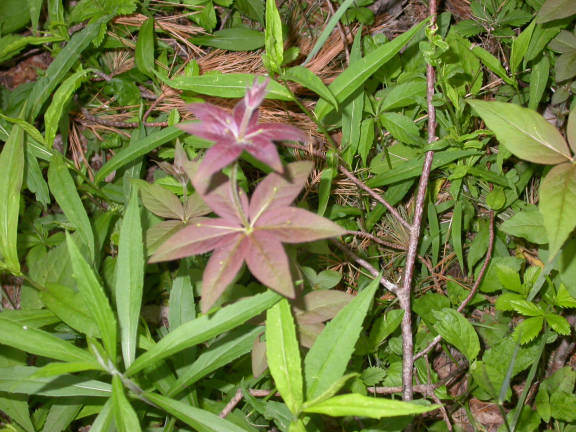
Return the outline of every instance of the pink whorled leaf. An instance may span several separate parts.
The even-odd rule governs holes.
[[[295,292],[289,266],[288,258],[281,243],[272,233],[268,233],[255,230],[249,237],[250,249],[246,256],[247,265],[250,271],[262,284],[287,297],[294,298]]]
[[[294,297],[294,288],[288,258],[281,243],[299,243],[342,235],[346,230],[329,220],[302,209],[290,206],[302,188],[312,165],[306,162],[296,162],[287,166],[285,173],[292,181],[276,173],[269,174],[257,187],[250,202],[240,190],[240,209],[235,206],[232,191],[232,184],[228,181],[223,182],[209,192],[201,194],[206,204],[221,217],[208,220],[186,227],[164,243],[152,257],[151,262],[165,261],[203,253],[215,250],[204,273],[202,311],[208,310],[232,280],[245,262],[253,275],[266,286],[288,297]]]
[[[294,207],[274,207],[263,213],[256,223],[254,228],[258,231],[265,231],[271,234],[283,243],[302,243],[332,237],[343,235],[345,231],[342,227],[327,219],[310,212],[306,210]]]
[[[227,242],[213,253],[204,271],[202,285],[201,311],[205,313],[211,308],[227,287],[233,280],[242,267],[244,261],[249,247],[249,242],[244,234],[237,234],[233,237],[229,238]]]
[[[213,174],[240,157],[241,152],[245,151],[277,171],[282,171],[282,165],[276,148],[272,141],[287,140],[306,141],[306,135],[300,130],[293,126],[280,124],[258,124],[259,112],[258,108],[265,97],[268,80],[258,84],[256,80],[251,88],[247,89],[245,96],[235,107],[232,113],[210,104],[190,104],[189,109],[201,122],[178,125],[182,130],[208,140],[214,141],[215,145],[207,151],[205,157],[196,174],[203,180],[197,183],[205,190],[208,185],[208,179]]]

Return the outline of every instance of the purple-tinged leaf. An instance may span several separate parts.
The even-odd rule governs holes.
[[[143,205],[151,212],[161,217],[172,219],[184,220],[185,218],[183,205],[177,196],[168,190],[158,185],[152,184],[142,181],[137,181]]]
[[[287,256],[282,245],[273,235],[264,232],[254,231],[249,237],[250,249],[246,256],[246,260],[248,267],[253,275],[263,284],[286,297],[294,298],[295,293],[291,275]]]
[[[274,173],[269,175],[256,187],[250,201],[249,214],[250,219],[254,222],[262,212],[266,210],[270,205],[277,206],[289,206],[296,198],[304,186],[307,178],[313,167],[313,163],[308,161],[302,161],[289,164],[286,168],[285,176]]]
[[[234,221],[230,221],[219,218],[217,219],[208,219],[189,225],[171,237],[161,246],[156,251],[150,260],[151,263],[172,260],[189,256],[205,253],[216,248],[220,245],[222,240],[231,240],[239,233],[244,231],[242,227]]]
[[[203,181],[197,176],[193,183],[197,190],[204,190],[201,194],[207,205],[218,215],[225,219],[241,221],[242,217],[235,205],[230,182],[225,175],[219,174],[212,177],[209,190],[206,192],[199,183]],[[247,197],[243,190],[239,190],[238,193],[244,213],[246,212],[249,206]]]
[[[146,247],[148,254],[151,254],[168,239],[179,231],[187,226],[186,224],[178,220],[168,220],[155,224],[146,231]]]
[[[334,318],[339,311],[355,297],[341,291],[325,290],[311,292],[304,296],[304,310],[297,309],[297,319],[300,324],[311,324],[324,322]]]
[[[231,163],[238,159],[243,150],[243,147],[230,145],[226,143],[218,143],[207,151],[203,160],[197,171],[195,178],[200,180],[195,183],[197,191],[201,193],[206,192],[206,186],[203,187],[213,174],[219,171]]]
[[[202,286],[201,310],[204,314],[211,308],[224,291],[227,286],[231,283],[241,268],[249,248],[249,245],[244,234],[236,234],[225,242],[227,243],[213,253],[204,271]]]
[[[256,137],[268,140],[285,141],[285,140],[292,141],[306,141],[308,137],[302,130],[290,125],[280,124],[266,123],[264,124],[259,124],[258,127],[246,138],[251,138]]]
[[[210,208],[204,201],[199,194],[195,193],[189,196],[184,207],[184,217],[187,221],[193,218],[205,215],[211,212]]]
[[[305,210],[294,207],[281,207],[271,209],[263,213],[255,224],[255,228],[259,231],[264,231],[268,232],[283,243],[299,243],[313,241],[326,238],[340,236],[344,234],[346,230],[333,222],[327,219]]]
[[[546,176],[540,186],[540,196],[539,209],[542,214],[544,225],[548,234],[549,246],[549,256],[553,257],[567,239],[576,226],[576,218],[573,213],[576,208],[576,166],[570,163],[564,163],[553,168]]]
[[[283,171],[283,166],[275,146],[271,141],[259,136],[250,139],[252,140],[245,146],[244,150],[260,161],[269,166],[276,171],[281,172]]]

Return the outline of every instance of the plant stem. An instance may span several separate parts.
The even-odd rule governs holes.
[[[238,175],[238,164],[239,163],[235,162],[232,167],[230,178],[230,182],[231,192],[233,200],[234,205],[236,208],[239,217],[242,223],[245,228],[249,228],[250,226],[249,222],[245,214],[239,194],[239,188],[237,179]]]
[[[411,301],[412,285],[419,242],[425,199],[434,155],[434,151],[427,151],[422,174],[419,182],[416,199],[414,218],[410,228],[410,236],[406,261],[403,283],[397,294],[400,306],[404,311],[401,327],[403,346],[403,363],[402,368],[403,400],[412,400],[414,395],[413,384],[414,350],[412,327]],[[427,74],[428,136],[428,143],[430,144],[436,141],[436,115],[433,103],[435,80],[435,72],[432,64],[427,64]],[[429,0],[430,25],[433,29],[436,25],[437,11],[437,0]]]

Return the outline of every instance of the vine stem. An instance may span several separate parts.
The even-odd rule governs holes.
[[[417,191],[414,218],[410,228],[410,234],[404,276],[402,286],[397,293],[400,306],[404,311],[401,327],[403,346],[402,383],[403,390],[402,394],[403,400],[412,400],[414,395],[413,379],[414,357],[414,343],[412,329],[411,297],[413,280],[424,209],[424,203],[429,182],[430,174],[434,155],[434,151],[427,151]],[[435,82],[435,71],[432,65],[428,64],[426,73],[427,85],[428,129],[428,144],[436,142],[436,115],[433,101]],[[437,19],[437,0],[429,0],[430,27],[435,28]]]

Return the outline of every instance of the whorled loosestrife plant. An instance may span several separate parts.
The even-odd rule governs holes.
[[[344,229],[330,220],[291,205],[302,189],[313,166],[313,162],[295,162],[283,167],[273,140],[305,140],[303,132],[289,125],[258,123],[258,109],[265,96],[266,83],[255,82],[231,113],[211,104],[193,104],[190,108],[201,122],[179,125],[183,130],[214,142],[196,170],[191,161],[186,169],[197,192],[218,217],[194,222],[173,235],[156,250],[150,261],[157,262],[177,259],[214,251],[203,273],[201,310],[206,313],[233,280],[245,262],[251,272],[262,284],[287,297],[294,298],[295,292],[288,258],[281,243],[302,243],[341,235],[345,233]],[[237,160],[244,150],[276,170],[260,182],[249,199],[237,183]],[[229,178],[216,172],[232,163],[235,164]]]

